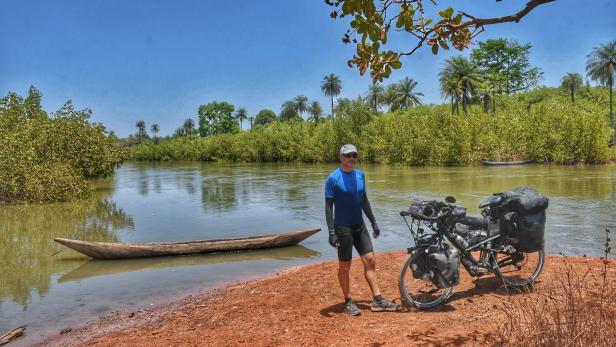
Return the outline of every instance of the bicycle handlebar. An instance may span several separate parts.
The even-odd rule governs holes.
[[[434,217],[427,216],[422,213],[416,213],[418,214],[407,212],[409,211],[401,211],[400,214],[402,216],[411,216],[415,218],[430,221],[437,221],[451,214],[451,210],[447,209],[445,213],[438,215]]]

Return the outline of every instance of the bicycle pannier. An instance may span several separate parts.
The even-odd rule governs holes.
[[[531,188],[524,187],[513,189],[507,192],[499,193],[506,198],[501,205],[507,212],[503,218],[504,228],[512,237],[515,242],[516,249],[523,252],[535,252],[544,249],[544,239],[546,216],[545,211],[548,207],[549,199],[538,192]]]
[[[444,244],[442,248],[429,254],[430,265],[432,273],[431,280],[433,284],[440,288],[448,288],[459,284],[459,274],[460,258],[459,251],[448,244]]]
[[[430,270],[427,265],[428,265],[427,255],[422,247],[420,249],[413,251],[419,253],[411,265],[412,274],[415,279],[427,279],[426,275],[429,276]]]

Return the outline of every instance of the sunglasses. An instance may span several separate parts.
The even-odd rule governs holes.
[[[356,158],[358,157],[357,153],[350,153],[348,154],[343,154],[344,157],[349,158]]]

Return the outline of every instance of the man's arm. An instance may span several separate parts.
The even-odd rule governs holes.
[[[329,242],[332,247],[337,247],[337,242],[338,242],[334,227],[334,216],[333,212],[334,198],[325,198],[325,208],[326,222],[328,227],[329,237]]]
[[[363,211],[368,218],[372,226],[373,232],[373,236],[376,240],[380,234],[380,230],[377,224],[371,208],[371,206],[367,197],[367,194],[364,194],[363,207],[362,206]]]

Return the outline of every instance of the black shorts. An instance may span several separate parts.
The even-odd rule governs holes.
[[[361,224],[348,226],[339,226],[335,225],[335,231],[340,245],[337,247],[338,257],[339,261],[350,261],[352,258],[352,248],[355,247],[360,256],[373,252],[373,248],[369,233],[365,224]]]

